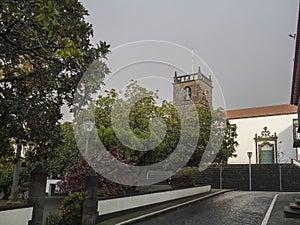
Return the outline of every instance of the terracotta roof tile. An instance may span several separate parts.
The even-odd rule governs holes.
[[[230,119],[248,118],[255,117],[270,116],[277,115],[292,114],[297,113],[297,106],[290,104],[282,104],[284,105],[265,106],[261,107],[249,108],[240,109],[232,110],[227,110],[226,113],[227,118]]]

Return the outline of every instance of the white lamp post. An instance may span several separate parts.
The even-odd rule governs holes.
[[[252,185],[251,174],[251,162],[252,152],[247,152],[247,153],[249,160],[249,191],[253,190],[252,189]]]
[[[220,178],[219,176],[220,181],[219,188],[222,189],[223,189],[223,183],[222,185],[223,181],[223,175],[222,177],[223,169],[223,160],[221,160],[220,165],[220,175],[219,173]]]
[[[94,127],[95,122],[91,120],[85,120],[83,124],[86,136],[86,141],[85,152],[84,156],[86,157],[88,150],[89,141],[90,135]]]
[[[280,154],[282,154],[281,149],[281,147],[282,141],[279,141],[279,152],[278,156],[279,155],[278,159],[279,171],[279,182],[280,188],[279,186],[280,190],[281,192],[282,190],[282,174],[281,165],[280,163],[282,155],[280,157]]]

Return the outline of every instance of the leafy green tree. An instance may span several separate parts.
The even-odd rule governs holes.
[[[206,106],[200,106],[197,108],[198,110],[198,117],[200,125],[199,136],[198,143],[196,148],[190,160],[188,161],[187,166],[191,166],[191,167],[199,165],[200,161],[208,143],[211,131],[212,117],[211,118],[212,109]]]
[[[236,156],[234,154],[238,145],[238,143],[236,140],[237,135],[236,130],[237,129],[236,125],[232,124],[227,120],[227,124],[226,125],[227,127],[223,142],[216,158],[214,161],[214,162],[219,163],[225,163],[225,165],[228,161],[228,158]]]
[[[0,187],[3,194],[2,200],[3,199],[8,199],[10,192],[12,182],[11,184],[11,182],[13,175],[13,169],[11,168],[5,168],[7,169],[2,168],[0,171]]]
[[[27,151],[25,161],[26,161],[26,165],[29,171],[33,170],[38,164],[43,164],[48,171],[48,175],[54,177],[52,178],[57,178],[63,175],[69,167],[79,162],[81,155],[76,143],[73,130],[73,126],[71,122],[66,122],[60,125],[60,132],[61,136],[58,145],[54,148],[50,150],[46,156],[42,158],[38,158],[31,154],[36,154],[31,151]]]
[[[12,162],[14,154],[13,144],[11,140],[5,135],[7,134],[3,132],[1,133],[0,134],[0,169],[2,169],[3,164],[5,164],[9,162]]]
[[[117,93],[115,90],[107,91],[105,96],[99,96],[96,102],[95,116],[96,120],[96,125],[99,136],[106,149],[109,149],[117,145],[120,145],[125,158],[134,156],[137,160],[135,165],[147,165],[159,162],[170,154],[176,146],[180,134],[179,125],[179,121],[176,109],[171,103],[164,101],[159,106],[157,93],[148,91],[144,88],[139,86],[136,82],[132,82],[127,88],[124,93]],[[149,127],[150,121],[157,117],[162,119],[166,126],[166,134],[160,145],[148,151],[136,151],[140,146],[130,139],[135,137],[141,140],[149,138],[151,134]],[[121,126],[118,132],[130,142],[134,145],[134,149],[130,148],[119,140],[112,126],[111,118],[113,105],[117,103],[124,104],[115,117],[120,124],[125,121],[129,122],[130,131],[132,132],[132,136],[128,135],[128,130]],[[123,113],[129,106],[131,107],[128,119]],[[154,136],[153,140],[159,139],[158,137]]]
[[[5,0],[0,2],[0,124],[0,133],[5,133],[3,142],[14,140],[16,144],[16,155],[14,169],[14,174],[11,197],[13,198],[17,192],[20,164],[20,153],[22,149],[30,149],[35,157],[44,158],[59,144],[59,122],[62,117],[61,106],[65,103],[70,106],[78,83],[86,70],[94,60],[105,57],[109,51],[109,45],[102,41],[95,48],[91,43],[90,39],[93,34],[92,26],[84,20],[88,12],[78,0],[68,0],[64,1],[54,0]],[[99,60],[96,67],[97,71],[103,76],[98,79],[86,83],[85,91],[80,94],[91,93],[102,84],[102,79],[109,71],[105,64]],[[86,95],[84,99],[88,99]]]
[[[61,125],[62,137],[62,139],[59,146],[57,148],[53,149],[54,153],[55,154],[51,154],[52,157],[47,159],[47,168],[49,173],[53,175],[60,175],[64,174],[69,167],[79,162],[81,154],[80,153],[75,140],[73,130],[73,126],[71,122],[66,122]]]
[[[178,144],[181,133],[181,125],[177,110],[171,102],[163,101],[159,106],[158,101],[157,93],[150,92],[139,86],[136,82],[132,82],[122,95],[113,90],[106,92],[106,96],[99,96],[96,102],[96,125],[100,138],[107,149],[120,144],[125,157],[131,156],[135,156],[137,160],[136,165],[144,166],[160,162],[168,157],[174,150]],[[217,119],[213,120],[213,117],[218,118],[224,116],[223,111],[218,109],[214,110],[206,106],[197,106],[198,114],[198,120],[200,125],[200,129],[195,131],[186,138],[185,143],[189,145],[189,138],[195,138],[197,134],[199,136],[197,146],[192,156],[188,161],[187,166],[198,166],[207,147],[209,142],[217,142],[219,137],[222,137],[222,131],[225,132],[224,138],[221,142],[221,146],[217,150],[219,151],[215,158],[214,162],[227,162],[228,158],[233,156],[237,143],[235,139],[237,135],[235,127],[231,125],[226,119]],[[111,116],[113,105],[119,102],[123,103],[127,101],[136,103],[131,105],[132,107],[129,115],[129,124],[132,132],[138,139],[145,139],[150,136],[149,121],[156,117],[162,118],[166,126],[166,134],[162,142],[152,150],[146,151],[134,151],[119,140],[112,127]],[[176,156],[171,161],[181,161],[189,146],[183,146],[182,154]],[[118,122],[120,123],[124,120],[128,120],[122,115],[126,107],[131,104],[125,104],[124,110],[120,110],[119,118]],[[128,131],[124,130],[122,135],[126,136]],[[192,118],[190,126],[194,127]],[[139,99],[139,96],[146,96],[145,98]],[[185,116],[189,119],[187,111]],[[168,168],[168,164],[164,165]]]
[[[115,160],[128,164],[142,166],[148,165],[160,162],[170,156],[178,144],[181,133],[181,122],[176,109],[171,102],[163,101],[158,105],[156,93],[150,92],[133,82],[127,88],[124,93],[118,93],[114,90],[106,91],[106,95],[99,96],[95,104],[95,126],[98,134],[102,142],[108,151],[114,156]],[[200,125],[200,129],[189,135],[192,135],[184,138],[187,143],[191,136],[199,137],[196,149],[188,162],[187,166],[198,166],[209,141],[211,131],[216,132],[220,137],[224,126],[224,121],[227,122],[226,133],[221,149],[216,159],[225,161],[235,150],[236,143],[234,139],[236,135],[235,129],[226,120],[216,121],[212,121],[212,115],[216,117],[223,115],[220,110],[213,110],[205,106],[198,106],[198,118]],[[84,182],[84,177],[91,165],[96,171],[109,172],[117,170],[124,173],[124,179],[128,180],[131,177],[126,177],[126,172],[121,168],[116,168],[116,164],[109,159],[105,158],[106,156],[96,152],[92,152],[85,157],[91,164],[90,166],[83,159],[77,164],[70,167],[64,175],[60,184],[61,192],[66,193],[82,190]],[[145,151],[137,151],[129,147],[118,139],[113,126],[114,122],[122,123],[122,120],[128,120],[130,130],[134,136],[140,139],[144,139],[149,138],[151,132],[150,128],[150,121],[157,117],[162,118],[166,126],[166,134],[160,144],[151,150]],[[121,185],[115,184],[99,175],[99,183],[103,186],[99,187],[108,195],[121,193],[125,188]],[[117,117],[116,121],[111,120],[113,108],[119,103],[123,103],[119,111],[113,115]],[[172,158],[172,162],[176,161],[180,162],[186,153],[186,149],[182,147],[182,153]],[[107,161],[111,162],[112,168],[106,164],[106,168],[96,168],[101,165],[100,161]],[[185,111],[186,121],[193,128],[193,119],[189,119],[189,113]],[[76,123],[80,124],[80,122],[86,114],[78,115]],[[130,110],[129,117],[122,115],[130,105]],[[127,129],[118,128],[122,135],[126,136]],[[70,144],[67,148],[76,148],[76,144]],[[164,166],[168,169],[172,170],[167,161]],[[75,143],[73,137],[66,140]],[[90,139],[96,138],[91,135]],[[133,138],[128,135],[128,139]],[[83,134],[78,137],[84,137]],[[69,129],[71,124],[68,124]]]
[[[199,120],[200,124],[199,139],[198,144],[194,153],[191,158],[187,164],[187,166],[192,166],[190,167],[198,166],[207,147],[209,143],[221,143],[221,146],[217,146],[217,149],[211,149],[212,153],[211,154],[217,153],[212,163],[227,163],[228,159],[229,158],[234,156],[234,153],[238,144],[236,140],[237,135],[236,130],[236,126],[230,124],[228,120],[224,118],[224,114],[222,109],[218,109],[214,110],[208,107],[204,106],[200,106],[198,109]],[[220,142],[220,137],[223,139]],[[213,117],[217,119],[213,120]]]
[[[7,164],[6,167],[2,167],[0,170],[0,191],[2,191],[3,195],[2,199],[3,199],[7,200],[9,197],[11,191],[13,174],[13,164],[11,163],[9,164]],[[19,184],[20,190],[22,193],[28,190],[29,186],[29,180],[30,174],[26,167],[21,167],[20,170],[20,179]]]

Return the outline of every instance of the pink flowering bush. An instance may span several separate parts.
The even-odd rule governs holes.
[[[68,168],[66,174],[62,176],[62,180],[58,184],[60,194],[66,194],[73,193],[79,191],[84,191],[85,175],[90,171],[91,167],[83,157],[79,160],[79,163],[72,166]],[[118,195],[126,194],[129,189],[127,186],[112,182],[99,174],[97,174],[98,178],[98,184],[99,192],[101,192],[105,195],[111,196]],[[132,157],[125,159],[123,156],[120,146],[112,147],[109,152],[114,156],[114,160],[118,160],[126,164],[132,164],[136,160]],[[130,180],[131,178],[125,170],[121,168],[117,168],[113,167],[113,163],[110,163],[111,167],[106,165],[106,168],[101,168],[101,171],[110,171],[118,169],[118,174],[122,173],[122,179]],[[93,159],[92,163],[96,165],[101,160],[109,160],[102,154],[93,154],[89,155],[89,159]],[[93,168],[95,168],[93,164]]]

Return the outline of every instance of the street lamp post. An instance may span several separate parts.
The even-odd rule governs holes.
[[[279,167],[279,182],[280,188],[279,186],[281,192],[282,190],[282,173],[281,166],[280,162],[278,163]]]
[[[219,179],[220,183],[219,184],[219,188],[222,189],[223,189],[223,184],[222,186],[223,180],[223,175],[222,177],[223,169],[223,160],[221,160],[220,165],[220,172],[219,177],[220,175]]]
[[[279,186],[280,191],[282,191],[282,170],[281,165],[280,163],[282,155],[281,157],[280,154],[282,154],[281,149],[281,145],[282,141],[279,141],[279,152],[278,156],[279,154],[278,160],[279,172],[279,184],[280,188]]]
[[[85,152],[84,156],[86,157],[88,150],[89,141],[90,135],[94,127],[95,122],[91,120],[85,120],[83,126],[84,124],[84,128],[86,136],[86,141]]]
[[[252,189],[252,185],[251,174],[251,162],[252,152],[247,152],[247,153],[249,160],[249,191],[253,190]]]

